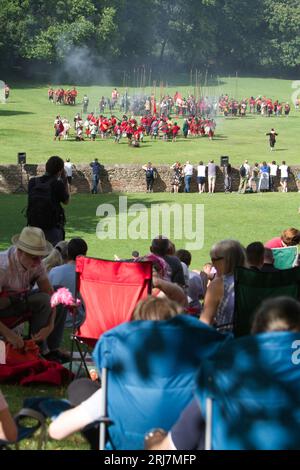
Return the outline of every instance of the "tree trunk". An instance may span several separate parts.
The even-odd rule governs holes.
[[[159,62],[161,62],[163,58],[165,49],[167,42],[167,38],[165,38],[162,43],[161,48],[160,56],[159,58]]]

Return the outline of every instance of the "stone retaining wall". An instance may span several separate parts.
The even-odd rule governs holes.
[[[108,165],[102,167],[102,175],[101,177],[103,192],[107,193],[112,192],[126,192],[130,193],[141,192],[145,192],[145,171],[138,165]],[[21,179],[21,167],[18,165],[0,165],[0,193],[14,193],[20,185]],[[88,193],[91,189],[91,170],[89,165],[76,165],[76,169],[73,173],[72,193]],[[160,165],[157,167],[158,173],[158,177],[155,181],[154,186],[154,192],[170,192],[172,187],[173,172],[168,165]],[[23,183],[26,188],[30,177],[35,176],[41,176],[44,172],[45,165],[28,165],[24,166],[22,174]],[[290,167],[291,171],[288,183],[288,191],[298,191],[300,167]],[[216,188],[216,192],[224,192],[224,177],[219,167],[217,171]],[[239,184],[239,170],[233,168],[232,173],[232,190],[237,192]],[[197,192],[196,170],[192,179],[191,192]],[[279,177],[275,188],[279,189]]]

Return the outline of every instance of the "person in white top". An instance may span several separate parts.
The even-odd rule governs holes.
[[[282,192],[288,192],[287,184],[288,180],[288,166],[287,166],[285,161],[282,161],[282,163],[280,167],[279,165],[280,175],[280,184],[282,188]]]
[[[273,193],[275,190],[275,180],[277,176],[278,166],[276,163],[276,161],[272,161],[272,162],[273,163],[269,164],[270,170],[270,189]]]
[[[197,179],[199,194],[204,193],[205,193],[205,189],[206,173],[206,165],[203,164],[203,161],[200,161],[198,166],[197,169]]]
[[[246,161],[245,159],[243,166],[245,167],[246,173],[246,177],[249,178],[250,176],[250,166],[247,159]]]
[[[214,193],[215,189],[216,173],[216,166],[214,162],[214,160],[210,160],[207,166],[208,178],[208,191],[210,194]]]
[[[67,179],[69,186],[71,186],[72,182],[72,177],[73,169],[76,167],[71,163],[69,158],[67,158],[65,163],[64,164],[64,168],[66,173]]]
[[[190,186],[193,173],[193,164],[192,166],[188,160],[184,166],[184,170],[183,168],[184,174],[185,187],[184,191],[185,193],[189,193],[190,191]]]

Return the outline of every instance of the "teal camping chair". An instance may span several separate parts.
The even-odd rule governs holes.
[[[235,272],[235,307],[233,331],[235,336],[242,336],[250,333],[254,313],[264,299],[282,296],[288,296],[300,300],[300,267],[296,267],[291,269],[274,272],[261,272],[243,268],[237,268]]]
[[[272,249],[272,251],[274,258],[274,266],[278,269],[282,270],[289,269],[295,266],[296,266],[297,261],[298,257],[298,247],[296,246],[292,246],[290,247],[276,248]]]
[[[197,379],[197,385],[196,396],[206,423],[205,449],[217,450],[300,450],[300,396],[299,392],[300,370],[297,348],[300,343],[300,333],[282,332],[272,332],[237,339],[225,345],[212,359],[208,359],[202,362]]]

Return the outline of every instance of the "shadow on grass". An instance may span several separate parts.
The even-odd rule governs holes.
[[[24,111],[10,110],[0,109],[0,116],[4,116],[9,117],[7,116],[24,115],[35,114],[35,113]]]

